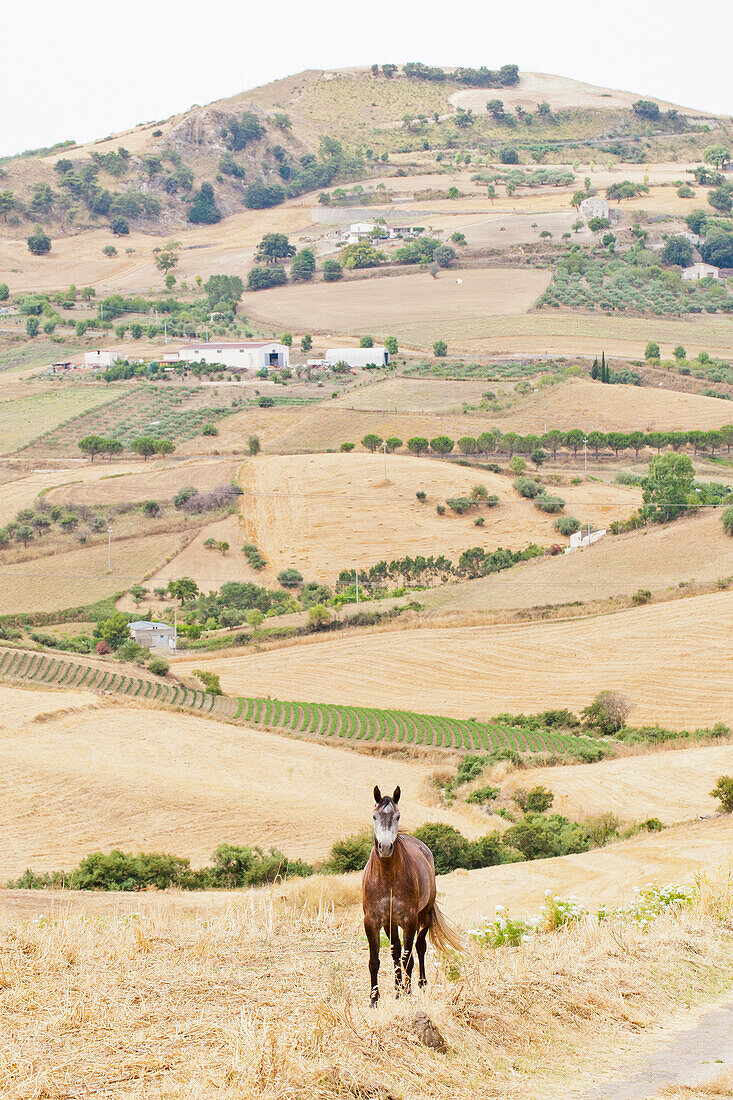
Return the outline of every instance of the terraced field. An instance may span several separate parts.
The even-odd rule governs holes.
[[[550,752],[554,754],[576,756],[585,748],[598,743],[591,738],[548,731],[532,731],[502,724],[450,718],[401,710],[277,700],[263,697],[233,697],[219,696],[143,676],[125,675],[118,671],[35,652],[6,649],[0,657],[0,680],[26,682],[99,692],[116,693],[153,704],[191,709],[222,719],[236,720],[248,725],[349,742],[370,741],[478,752],[506,749],[523,753]]]

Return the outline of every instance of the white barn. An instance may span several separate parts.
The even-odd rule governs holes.
[[[114,363],[122,358],[121,352],[115,350],[103,349],[98,349],[91,352],[85,352],[84,359],[85,366],[102,367],[108,368],[114,365]]]
[[[175,649],[177,640],[175,627],[165,623],[142,620],[130,623],[130,631],[132,639],[138,644],[153,649]]]
[[[364,367],[373,364],[379,367],[389,365],[389,353],[384,346],[370,348],[335,348],[327,350],[325,356],[326,363],[331,367],[340,362],[345,362],[352,368]]]
[[[281,369],[289,367],[289,347],[277,342],[216,342],[212,341],[187,344],[179,349],[176,357],[178,361],[191,362],[203,362],[229,368],[255,372],[265,369]]]
[[[698,281],[708,277],[718,280],[720,279],[720,269],[713,265],[700,262],[693,264],[682,271],[681,278],[685,281]]]

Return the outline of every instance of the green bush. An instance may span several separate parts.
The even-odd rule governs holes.
[[[220,678],[218,674],[212,673],[205,670],[197,669],[192,672],[201,682],[208,693],[219,696],[224,695],[220,683]]]
[[[724,532],[733,538],[733,507],[725,509],[722,514],[722,521]]]
[[[329,858],[324,867],[325,871],[332,873],[348,873],[352,871],[360,871],[365,867],[374,843],[374,837],[371,831],[364,832],[347,837],[333,844]]]
[[[733,813],[733,777],[725,775],[723,775],[718,778],[716,785],[710,793],[714,797],[720,800],[722,813]]]
[[[148,667],[154,675],[165,676],[168,672],[170,667],[169,663],[161,657],[156,656],[150,659]]]
[[[522,496],[529,499],[534,499],[546,492],[543,485],[528,477],[517,477],[513,483],[514,489]]]
[[[638,589],[632,596],[632,602],[636,605],[642,605],[651,601],[652,595],[651,591],[646,589]]]
[[[569,536],[579,531],[581,526],[580,522],[577,518],[570,516],[561,516],[553,524],[554,528],[563,536]]]
[[[524,813],[544,813],[554,803],[554,794],[542,785],[538,785],[532,788],[526,789],[521,788],[517,789],[512,797],[516,803]]]
[[[499,788],[488,785],[476,789],[467,796],[466,801],[471,804],[484,805],[494,800],[499,793]]]
[[[549,513],[558,513],[565,505],[565,501],[561,498],[557,496],[548,495],[544,495],[537,496],[534,500],[535,507],[544,512]]]

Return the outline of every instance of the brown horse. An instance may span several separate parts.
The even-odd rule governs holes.
[[[432,943],[444,953],[449,949],[462,950],[462,940],[440,911],[436,903],[436,878],[432,852],[422,841],[409,835],[398,833],[400,787],[396,788],[392,796],[382,796],[379,787],[374,787],[374,846],[363,874],[363,895],[364,925],[370,952],[371,1005],[376,1005],[379,998],[378,982],[380,933],[383,927],[389,938],[395,971],[395,986],[398,996],[401,990],[410,992],[414,943],[419,965],[418,987],[426,986],[425,962],[426,940],[429,934]],[[400,927],[404,934],[404,946],[400,942]]]

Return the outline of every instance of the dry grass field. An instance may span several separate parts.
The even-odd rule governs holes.
[[[601,813],[613,813],[623,822],[630,823],[656,816],[666,825],[693,820],[702,815],[710,815],[720,811],[720,803],[710,793],[720,775],[733,773],[733,745],[721,744],[619,758],[579,767],[551,767],[513,773],[502,785],[502,795],[508,795],[518,788],[529,788],[539,783],[547,787],[556,795],[552,809],[574,820]]]
[[[667,431],[716,428],[733,418],[727,402],[714,398],[657,387],[643,387],[622,385],[602,386],[587,378],[577,378],[552,386],[546,386],[525,398],[505,415],[492,415],[491,421],[499,423],[503,431],[515,430],[524,433],[579,426],[586,431],[597,430],[605,432],[617,430]]]
[[[443,820],[474,836],[486,831],[486,819],[473,807],[440,808],[428,791],[427,777],[435,763],[375,758],[319,743],[298,740],[179,713],[158,711],[80,692],[34,692],[0,686],[2,768],[0,772],[0,826],[4,840],[0,861],[0,883],[30,867],[37,870],[70,868],[91,851],[119,847],[126,851],[167,851],[190,858],[194,866],[204,865],[220,843],[272,846],[290,856],[312,861],[325,859],[334,841],[370,826],[375,782],[391,790],[399,783],[404,791],[406,828],[414,828],[426,821]]]
[[[56,474],[61,484],[45,493],[50,502],[84,504],[92,506],[126,503],[136,503],[150,499],[160,501],[170,499],[185,486],[193,485],[201,492],[209,491],[220,485],[231,482],[240,464],[231,459],[215,457],[200,458],[194,458],[184,461],[165,459],[148,461],[143,465],[115,464],[111,474],[105,461],[85,464],[83,468],[84,480],[67,480]]]
[[[630,720],[633,724],[658,723],[674,728],[692,728],[721,721],[733,724],[733,659],[729,642],[733,621],[733,592],[721,592],[581,619],[515,625],[415,628],[358,634],[259,654],[214,658],[206,666],[221,674],[223,689],[236,694],[274,694],[283,699],[392,707],[463,717],[483,718],[502,712],[532,712],[549,707],[568,707],[577,711],[588,704],[598,691],[609,688],[623,690],[635,705]],[[176,663],[177,672],[190,671],[197,663],[185,660]]]
[[[513,384],[485,379],[470,381],[430,378],[414,378],[390,377],[343,393],[330,405],[331,409],[344,406],[354,410],[362,410],[407,413],[461,413],[462,403],[477,404],[485,392],[504,393],[513,389]],[[493,420],[495,414],[490,414]]]
[[[549,272],[536,269],[456,269],[441,272],[437,279],[421,271],[385,278],[369,278],[330,284],[294,285],[259,292],[248,299],[247,308],[253,317],[277,326],[288,324],[300,330],[325,334],[335,332],[357,334],[373,332],[375,336],[393,333],[411,343],[426,346],[449,330],[470,330],[488,315],[526,314],[549,283]]]
[[[639,589],[648,589],[654,593],[676,589],[688,582],[705,583],[733,575],[733,540],[723,533],[720,511],[713,510],[689,517],[672,525],[655,526],[602,540],[586,550],[568,555],[540,559],[497,574],[420,594],[420,602],[431,609],[474,610],[501,610],[580,601],[584,603],[624,595],[629,596]]]
[[[440,877],[440,886],[446,910],[464,927],[493,914],[495,905],[503,904],[516,916],[524,916],[538,908],[547,889],[564,897],[574,896],[586,907],[595,910],[602,904],[618,905],[631,901],[634,886],[642,888],[650,883],[687,882],[698,868],[711,868],[728,860],[733,836],[733,819],[728,815],[686,825],[676,825],[655,834],[643,833],[586,853],[480,869],[470,872],[459,870]],[[637,766],[647,762],[646,758],[636,758]],[[585,768],[569,769],[584,772]],[[592,802],[588,809],[596,810]]]
[[[9,974],[3,999],[7,1030],[0,1039],[0,1086],[8,1097],[74,1096],[92,1092],[133,1100],[221,1097],[225,1100],[334,1100],[339,1097],[469,1100],[478,1094],[494,1100],[556,1100],[582,1096],[590,1086],[661,1039],[661,1023],[689,1026],[692,1005],[713,1001],[730,975],[729,941],[721,914],[709,915],[706,904],[681,918],[661,920],[646,936],[630,926],[587,928],[545,936],[517,951],[470,950],[457,984],[430,952],[428,990],[397,1000],[388,992],[388,960],[382,964],[383,1002],[374,1010],[367,1004],[363,940],[354,917],[277,911],[267,896],[234,899],[227,912],[196,923],[164,911],[132,920],[123,916],[89,921],[75,908],[53,923],[3,924],[3,964]],[[417,1011],[427,1013],[448,1046],[443,1054],[420,1043],[414,1023]]]
[[[475,471],[430,459],[399,455],[387,456],[387,485],[384,484],[382,454],[356,453],[342,455],[266,456],[244,463],[240,477],[244,526],[249,539],[259,547],[276,570],[293,564],[308,578],[333,582],[341,569],[353,567],[357,559],[362,567],[408,554],[444,554],[455,561],[464,549],[478,545],[493,549],[500,545],[520,549],[532,541],[549,546],[560,538],[553,529],[554,516],[542,513],[513,490],[510,479],[484,471]],[[639,505],[639,492],[607,483],[590,482],[561,489],[570,515],[579,508],[598,525],[631,513]],[[500,497],[497,507],[481,510],[486,525],[476,528],[473,514],[438,516],[435,504],[467,493],[478,482]],[[429,497],[423,504],[416,499],[416,491],[424,490]]]
[[[165,586],[170,579],[185,576],[192,577],[204,592],[219,588],[226,581],[247,581],[262,584],[264,576],[271,580],[271,570],[264,573],[252,569],[241,551],[242,545],[245,540],[241,517],[234,515],[204,526],[194,539],[149,578],[147,587]],[[224,554],[219,551],[206,548],[202,543],[209,538],[229,542],[230,550]]]
[[[171,555],[175,555],[182,546],[187,536],[183,531],[130,538],[112,542],[112,570],[108,573],[108,546],[101,543],[0,567],[0,614],[39,611],[54,611],[91,603],[142,581]]]

